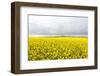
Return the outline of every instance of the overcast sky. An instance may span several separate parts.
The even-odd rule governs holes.
[[[71,17],[65,16],[67,17],[61,16],[42,16],[34,15],[30,15],[29,18],[29,35],[87,35],[88,33],[88,18],[86,17]]]

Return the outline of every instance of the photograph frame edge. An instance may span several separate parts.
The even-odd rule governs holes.
[[[65,71],[81,70],[96,69],[97,69],[98,64],[97,61],[98,63],[97,57],[98,57],[97,53],[98,55],[97,49],[97,45],[98,47],[97,42],[98,40],[97,39],[98,35],[97,37],[98,32],[97,21],[98,20],[97,17],[97,7],[87,6],[83,6],[77,5],[77,6],[75,5],[70,5],[56,4],[40,3],[24,2],[12,2],[11,5],[11,72],[15,74],[20,74],[31,73],[35,73],[50,72]],[[53,68],[47,69],[49,68],[45,69],[41,69],[27,70],[20,70],[20,7],[23,6],[28,6],[28,5],[32,7],[32,6],[39,7],[46,7],[46,5],[48,9],[48,7],[51,8],[57,8],[61,7],[62,8],[66,9],[66,7],[70,9],[69,7],[71,6],[71,7],[71,9],[82,9],[82,10],[86,8],[86,10],[94,10],[95,12],[95,20],[94,18],[95,24],[93,25],[95,25],[94,29],[95,29],[94,33],[95,35],[94,39],[96,40],[94,40],[95,44],[95,50],[94,48],[95,52],[94,59],[95,59],[94,61],[95,65],[94,66],[90,66],[76,67],[71,67]],[[74,7],[72,7],[72,6],[76,6]],[[58,7],[56,6],[60,6]],[[53,7],[52,6],[53,4]],[[49,7],[50,6],[52,7]],[[79,8],[76,8],[77,7]]]

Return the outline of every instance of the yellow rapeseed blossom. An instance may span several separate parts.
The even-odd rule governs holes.
[[[29,37],[28,42],[29,40],[28,51],[28,60],[32,61],[33,60],[51,60],[66,59],[78,59],[87,58],[88,56],[88,38],[86,37]]]

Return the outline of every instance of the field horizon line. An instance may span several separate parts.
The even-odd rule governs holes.
[[[53,35],[30,35],[27,37],[38,37],[43,38],[41,37],[49,38],[47,37],[51,38],[55,37],[59,38],[60,37],[76,37],[83,38],[87,38],[89,37],[85,35],[81,36],[83,35],[79,36],[74,36],[70,35],[72,36],[66,36],[68,35],[64,36],[58,35],[60,36],[56,35],[57,36]]]

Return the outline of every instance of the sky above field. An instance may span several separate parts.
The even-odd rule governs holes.
[[[64,35],[62,36],[67,35],[88,35],[88,17],[80,17],[66,16],[52,16],[38,15],[29,15],[28,21],[29,31],[29,35]]]

